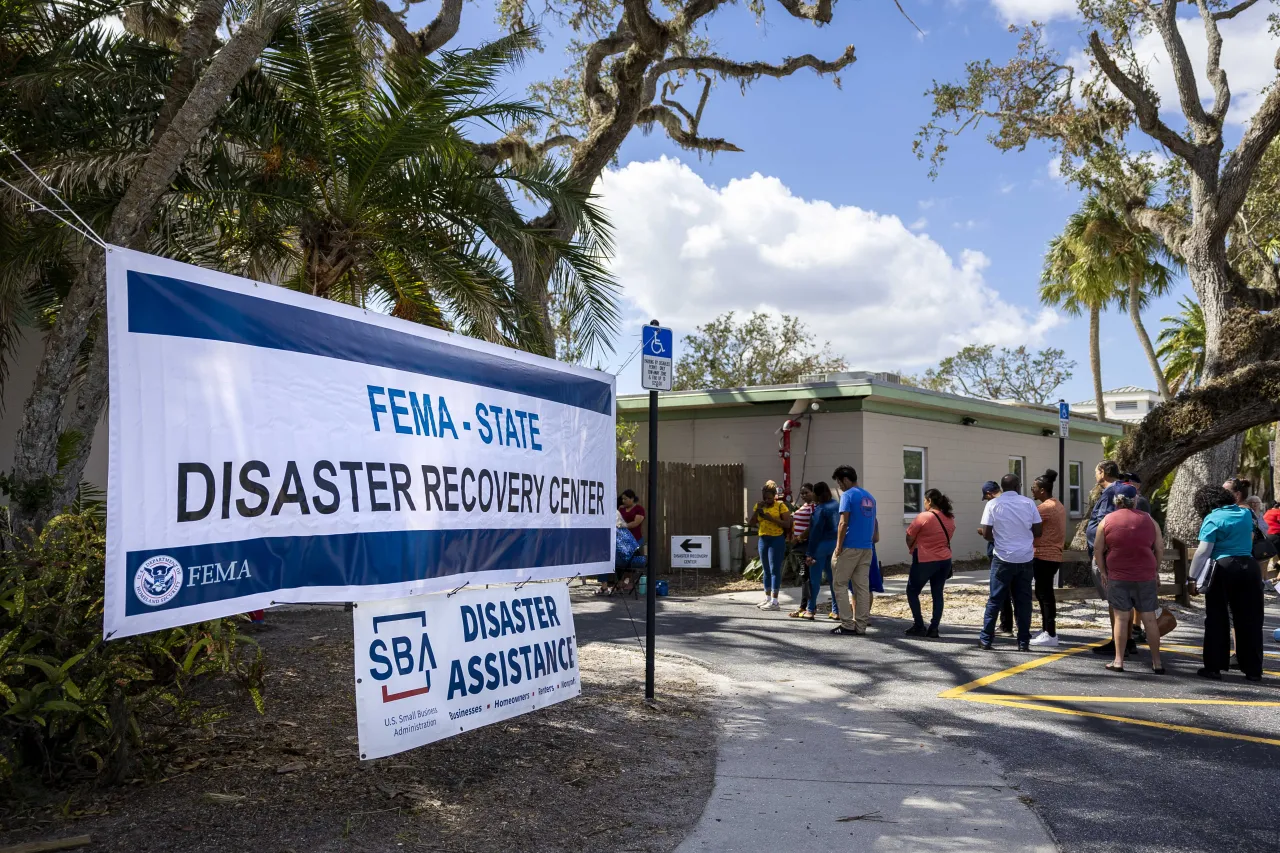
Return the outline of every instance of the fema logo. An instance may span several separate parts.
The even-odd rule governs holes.
[[[154,607],[167,603],[176,596],[182,585],[182,567],[176,560],[166,555],[159,555],[144,561],[135,574],[134,589],[137,598],[144,604]]]

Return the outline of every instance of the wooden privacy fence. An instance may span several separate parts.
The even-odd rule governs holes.
[[[651,507],[648,495],[649,464],[619,461],[617,465],[617,486],[619,494],[626,489],[633,489],[647,513],[654,513],[657,524],[657,542],[648,545],[649,560],[657,572],[666,572],[670,566],[668,550],[671,536],[708,535],[712,537],[712,572],[720,566],[718,528],[742,523],[745,515],[744,499],[745,467],[740,464],[708,465],[659,462],[658,475],[659,506]]]

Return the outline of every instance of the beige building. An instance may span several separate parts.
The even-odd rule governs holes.
[[[953,500],[958,525],[952,546],[957,558],[983,555],[986,546],[976,532],[982,509],[981,484],[1013,471],[1022,475],[1027,495],[1031,480],[1048,468],[1058,469],[1057,407],[989,402],[905,386],[884,375],[848,373],[828,375],[824,381],[739,389],[662,393],[659,397],[659,450],[662,461],[708,464],[743,463],[749,492],[744,497],[744,515],[765,480],[783,481],[783,461],[779,454],[780,430],[789,419],[800,421],[791,432],[792,485],[797,494],[801,482],[827,480],[837,465],[850,464],[858,470],[860,483],[877,498],[881,537],[879,555],[885,564],[909,562],[903,531],[919,509],[923,490],[937,487]],[[1066,499],[1071,518],[1078,519],[1094,481],[1093,470],[1102,457],[1101,438],[1122,435],[1122,425],[1073,414],[1070,439],[1066,443]],[[618,397],[619,419],[642,424],[636,432],[637,455],[647,458],[648,394]]]

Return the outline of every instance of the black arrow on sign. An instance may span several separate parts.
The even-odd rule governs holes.
[[[681,543],[681,548],[686,552],[696,549],[700,550],[703,545],[699,542],[693,542],[691,539],[687,538]]]

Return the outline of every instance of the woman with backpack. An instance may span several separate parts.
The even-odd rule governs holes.
[[[907,586],[907,598],[915,623],[905,632],[909,636],[926,636],[937,639],[939,625],[943,610],[943,593],[946,581],[952,574],[952,554],[950,542],[955,530],[955,520],[951,501],[938,489],[928,489],[924,496],[924,511],[917,515],[906,531],[906,545],[914,556]],[[922,618],[920,594],[926,584],[930,586],[932,598],[932,619],[927,629]]]

